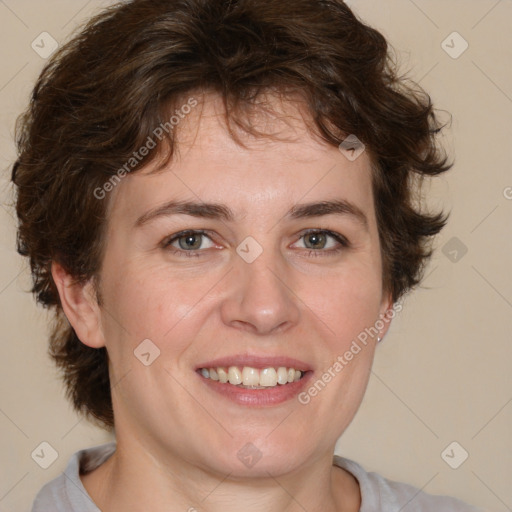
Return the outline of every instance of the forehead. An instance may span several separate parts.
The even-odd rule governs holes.
[[[321,140],[310,128],[307,110],[301,100],[284,100],[280,97],[267,95],[259,104],[245,113],[244,121],[249,123],[254,133],[248,133],[234,124],[226,126],[224,105],[220,97],[207,94],[176,126],[176,146],[171,160],[162,167],[154,163],[126,177],[116,189],[112,199],[114,203],[113,210],[123,210],[123,215],[133,216],[142,209],[146,209],[173,199],[227,203],[241,216],[246,216],[249,208],[254,212],[263,213],[286,202],[289,208],[303,199],[309,201],[349,198],[359,202],[363,209],[371,206],[371,161],[365,152],[356,161],[350,161],[335,147]],[[234,129],[234,136],[229,132]]]
[[[293,154],[295,160],[309,161],[318,159],[319,153],[333,148],[319,138],[311,128],[313,121],[304,100],[298,95],[282,96],[270,93],[262,93],[253,104],[243,104],[236,109],[230,108],[228,116],[222,97],[213,93],[207,93],[197,100],[197,107],[181,118],[175,127],[174,168],[178,167],[180,161],[202,157],[204,153],[214,156],[237,165],[235,155],[250,152],[260,161],[274,158],[278,154]],[[158,172],[158,167],[154,165],[141,170],[141,174],[149,174]],[[184,98],[183,105],[189,102]]]

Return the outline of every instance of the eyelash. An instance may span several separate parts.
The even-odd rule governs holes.
[[[311,249],[307,252],[307,256],[318,257],[332,256],[351,246],[350,242],[341,234],[329,230],[321,229],[311,229],[303,232],[299,238],[299,240],[307,235],[316,234],[323,234],[329,236],[338,242],[339,245],[333,249]],[[173,254],[189,258],[196,257],[200,257],[200,253],[205,251],[204,250],[188,251],[172,247],[172,243],[173,243],[183,237],[193,235],[205,236],[213,241],[206,230],[187,230],[175,234],[165,239],[161,245],[163,249],[168,250]]]

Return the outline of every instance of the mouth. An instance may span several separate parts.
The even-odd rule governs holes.
[[[290,367],[281,366],[277,367],[268,367],[260,369],[248,366],[239,367],[237,366],[230,366],[228,367],[201,368],[196,371],[206,379],[210,379],[218,382],[222,384],[227,384],[241,388],[250,389],[263,389],[274,388],[278,386],[283,386],[298,381],[303,378],[306,372]]]
[[[295,397],[306,385],[313,373],[312,369],[303,362],[288,357],[280,358],[241,356],[206,362],[196,367],[196,373],[202,381],[208,388],[239,405],[260,406],[267,406],[280,404]]]

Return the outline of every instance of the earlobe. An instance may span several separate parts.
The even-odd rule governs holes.
[[[78,337],[82,343],[93,348],[99,348],[105,346],[103,334],[101,328],[101,312],[97,300],[92,280],[82,283],[76,281],[59,263],[53,262],[51,268],[52,276],[58,291],[63,311]]]

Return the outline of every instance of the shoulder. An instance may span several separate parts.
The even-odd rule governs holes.
[[[79,476],[81,472],[86,472],[91,471],[100,465],[115,451],[116,443],[112,442],[103,445],[79,451],[74,454],[70,459],[66,468],[63,473],[42,487],[36,496],[32,507],[31,512],[47,512],[51,510],[54,512],[70,512],[74,511],[87,512],[100,512],[94,503],[83,486]]]
[[[372,512],[376,510],[383,512],[433,512],[482,512],[482,511],[453,497],[428,494],[415,487],[408,484],[389,480],[374,472],[366,472],[362,466],[351,460],[335,455],[333,463],[351,473],[359,482],[362,500],[360,512]]]

